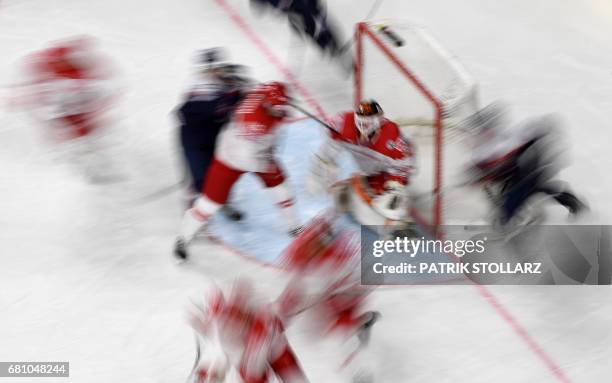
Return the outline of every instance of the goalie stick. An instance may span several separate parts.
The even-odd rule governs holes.
[[[168,196],[181,188],[186,186],[189,182],[189,172],[185,167],[182,178],[179,181],[169,185],[161,188],[155,191],[135,199],[135,203],[147,203],[152,202],[161,198]]]

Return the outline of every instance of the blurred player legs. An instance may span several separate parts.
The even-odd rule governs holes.
[[[354,382],[371,382],[371,371],[366,371],[360,357],[367,350],[373,325],[381,317],[378,312],[365,310],[368,296],[373,289],[360,284],[360,237],[357,228],[347,226],[345,221],[330,210],[312,219],[286,250],[281,259],[281,266],[293,276],[278,298],[277,303],[281,316],[286,324],[294,317],[305,312],[309,313],[313,327],[321,337],[338,336],[343,346],[341,351],[345,359],[340,368],[349,367]]]
[[[214,159],[207,176],[203,190],[203,195],[196,200],[193,207],[189,210],[185,217],[180,231],[181,237],[185,239],[187,242],[191,240],[205,221],[225,205],[229,196],[232,187],[245,172],[238,170],[232,168],[218,160]],[[293,207],[294,203],[292,195],[285,183],[285,178],[281,169],[277,166],[273,171],[265,173],[258,172],[254,173],[260,178],[274,203],[280,208],[286,219],[290,229],[298,226],[297,219],[293,211]]]
[[[199,360],[192,374],[192,383],[222,382],[233,367],[244,383],[268,383],[273,376],[283,383],[306,383],[307,379],[285,335],[284,328],[274,305],[260,302],[248,280],[239,280],[228,292],[217,288],[210,295],[205,304],[192,318],[192,324],[199,336],[199,342],[204,345],[205,354]]]

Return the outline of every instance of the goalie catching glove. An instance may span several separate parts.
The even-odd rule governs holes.
[[[406,185],[403,184],[395,180],[390,180],[385,182],[383,192],[375,196],[372,201],[372,205],[374,209],[386,218],[397,221],[406,219],[406,216],[409,209],[409,199]]]

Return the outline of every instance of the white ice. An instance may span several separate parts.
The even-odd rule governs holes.
[[[117,120],[115,156],[129,180],[112,186],[88,185],[78,174],[55,159],[55,152],[31,120],[4,101],[0,113],[1,262],[0,267],[0,361],[70,361],[72,382],[183,382],[193,362],[194,344],[184,317],[192,299],[198,300],[211,280],[225,283],[242,274],[254,278],[264,294],[275,296],[285,277],[279,272],[244,259],[225,247],[200,242],[194,250],[195,267],[176,267],[169,256],[183,206],[177,195],[146,203],[134,203],[142,196],[181,178],[171,113],[183,90],[194,50],[211,46],[228,46],[235,61],[250,65],[257,79],[283,79],[283,75],[242,32],[216,1],[118,0],[3,0],[0,4],[0,82],[3,101],[12,94],[8,86],[17,82],[18,59],[53,39],[84,33],[99,37],[101,48],[115,59],[125,90]],[[374,331],[372,353],[380,382],[609,382],[612,344],[610,290],[606,287],[516,287],[426,286],[406,288],[382,288],[372,296],[372,305],[384,315]],[[572,145],[572,164],[562,175],[590,203],[596,222],[609,223],[612,216],[610,169],[608,112],[612,109],[612,3],[606,0],[564,1],[547,0],[494,2],[486,1],[383,0],[376,18],[403,18],[425,26],[461,59],[480,82],[483,101],[502,97],[512,103],[516,115],[557,112],[565,119]],[[230,0],[230,4],[284,65],[288,66],[329,114],[351,106],[351,87],[338,68],[291,36],[286,23],[270,15],[253,16],[246,0]],[[313,340],[303,322],[290,330],[290,337],[312,382],[342,382],[336,367],[340,357],[334,343]],[[365,16],[374,1],[330,0],[329,9],[349,36],[353,24]],[[511,325],[500,312],[501,304],[525,332]],[[534,352],[524,335],[540,346],[543,353]],[[313,125],[304,122],[295,129],[311,129]],[[470,196],[457,195],[454,200],[471,200]],[[259,214],[243,225],[254,225]],[[471,210],[460,202],[456,209]],[[250,197],[243,187],[240,198]],[[20,377],[19,382],[40,381]]]

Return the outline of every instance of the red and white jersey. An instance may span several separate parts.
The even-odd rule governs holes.
[[[219,290],[214,290],[207,302],[207,307],[198,315],[193,318],[192,323],[195,329],[207,339],[219,344],[208,344],[209,347],[220,347],[218,354],[227,356],[231,365],[237,369],[244,380],[250,382],[266,382],[271,363],[286,351],[288,347],[282,323],[270,305],[257,305],[249,291],[243,291],[239,285],[229,296],[224,294]]]
[[[333,216],[333,212],[328,212],[312,219],[285,251],[281,260],[282,267],[289,272],[294,274],[295,278],[290,282],[279,300],[279,309],[283,317],[288,318],[314,305],[325,301],[335,295],[350,291],[360,290],[360,237],[358,232],[341,226]]]
[[[275,165],[274,156],[279,134],[279,127],[284,118],[275,117],[269,114],[264,107],[268,96],[257,87],[252,90],[238,106],[230,123],[219,135],[215,152],[215,157],[222,162],[231,167],[238,170],[254,172],[268,172]]]
[[[88,121],[106,111],[108,107],[112,105],[116,95],[111,79],[99,68],[104,60],[91,56],[91,52],[73,45],[58,45],[35,53],[28,57],[26,70],[30,78],[28,92],[31,106],[35,109],[37,117],[47,121],[64,121],[60,124],[65,126],[68,130],[75,130],[72,134],[78,136],[87,134],[93,124]]]
[[[331,124],[335,131],[331,132],[331,139],[323,149],[321,154],[324,158],[334,159],[340,149],[346,149],[351,153],[360,171],[367,177],[370,184],[376,190],[380,188],[389,180],[397,181],[404,185],[408,185],[410,181],[410,175],[415,171],[414,156],[414,150],[411,142],[402,136],[398,126],[390,120],[384,119],[378,131],[367,141],[362,140],[358,129],[355,123],[353,112],[343,112],[336,117]]]
[[[358,233],[341,227],[336,222],[332,212],[326,212],[315,217],[306,225],[300,235],[296,237],[284,253],[281,262],[283,268],[290,272],[296,272],[308,274],[337,274],[342,278],[354,272],[358,268],[360,245]]]

